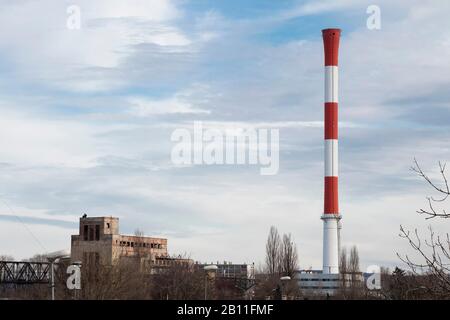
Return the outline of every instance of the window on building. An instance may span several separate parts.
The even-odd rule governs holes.
[[[110,229],[110,223],[107,223],[107,228]]]
[[[95,225],[95,240],[98,241],[100,240],[100,225]]]
[[[86,241],[88,240],[88,225],[84,225],[83,236],[83,240]]]
[[[93,226],[89,226],[89,241],[93,241],[94,239],[94,230]]]

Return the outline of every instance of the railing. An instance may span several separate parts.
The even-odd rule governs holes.
[[[50,273],[51,263],[47,262],[29,262],[7,261],[0,261],[0,284],[27,284],[46,283],[50,283]]]

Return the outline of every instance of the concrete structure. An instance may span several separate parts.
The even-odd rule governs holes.
[[[119,219],[114,217],[89,217],[83,216],[80,220],[79,231],[79,235],[72,235],[71,242],[71,261],[81,261],[83,265],[98,264],[110,266],[117,264],[120,259],[133,259],[140,263],[150,264],[156,267],[161,267],[168,266],[172,263],[182,261],[189,262],[189,260],[183,259],[174,259],[169,256],[167,248],[167,239],[142,236],[137,236],[123,235],[119,234]]]
[[[300,288],[305,295],[334,295],[341,286],[340,274],[325,274],[320,270],[300,270],[296,272],[294,277],[298,282]]]
[[[223,264],[218,263],[212,264],[217,266],[218,268],[216,271],[216,276],[223,278],[237,278],[254,279],[255,277],[254,264],[236,264],[224,262]],[[209,264],[199,264],[199,267],[203,267]]]
[[[324,191],[324,212],[321,218],[323,222],[323,274],[338,274],[339,270],[340,224],[340,218],[338,204],[338,53],[339,47],[340,29],[326,29],[322,30],[325,58],[325,83],[324,120],[325,156],[324,162],[325,166]]]
[[[326,274],[321,270],[298,270],[294,277],[297,281],[301,290],[304,295],[309,296],[318,295],[316,296],[331,295],[335,295],[340,290],[350,289],[351,287],[361,289],[364,284],[364,274],[360,272],[352,274],[351,273],[341,274],[340,273],[334,274]]]

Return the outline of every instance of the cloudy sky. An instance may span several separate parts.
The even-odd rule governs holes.
[[[439,1],[367,1],[180,0],[39,0],[0,0],[0,254],[8,254],[20,259],[42,252],[70,248],[70,235],[77,233],[78,218],[84,213],[93,216],[111,215],[119,217],[121,233],[132,234],[137,227],[149,235],[168,237],[170,253],[189,253],[194,260],[206,261],[263,262],[266,236],[271,225],[276,225],[281,233],[292,233],[299,250],[301,268],[321,268],[323,192],[323,61],[321,29],[331,27],[342,28],[340,64],[340,208],[343,217],[343,244],[358,246],[363,267],[371,264],[394,265],[398,263],[396,252],[409,252],[407,243],[398,237],[400,224],[426,232],[426,227],[431,224],[441,233],[449,227],[445,221],[426,221],[414,212],[427,204],[425,198],[432,191],[409,170],[415,156],[433,176],[437,174],[437,160],[450,160],[450,35],[449,4]],[[194,120],[218,127],[244,126],[280,129],[280,169],[276,176],[260,176],[258,166],[174,166],[171,161],[171,134],[176,128],[192,126]],[[366,9],[372,3],[381,8],[381,30],[368,30]],[[81,13],[81,29],[67,28],[69,5],[77,5]]]

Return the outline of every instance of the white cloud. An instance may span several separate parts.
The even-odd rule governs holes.
[[[180,51],[191,44],[191,40],[180,30],[173,25],[172,21],[181,15],[169,0],[140,1],[142,0],[122,1],[82,1],[77,4],[81,11],[82,24],[80,30],[70,30],[66,28],[66,20],[69,16],[66,12],[67,6],[62,2],[55,5],[55,1],[25,1],[6,4],[4,9],[0,13],[0,28],[10,31],[0,34],[0,46],[3,55],[14,64],[14,74],[20,79],[73,91],[101,91],[122,86],[127,83],[127,79],[120,77],[120,73],[111,72],[120,67],[127,57],[134,54],[134,46],[142,44],[153,44],[163,49],[175,47]]]
[[[174,5],[171,0],[129,0],[125,2],[120,0],[98,0],[94,2],[87,0],[78,1],[78,4],[82,9],[87,11],[88,18],[92,18],[96,19],[101,18],[113,18],[136,17],[148,19],[156,21],[165,21],[174,19],[180,16],[181,12]]]
[[[129,99],[129,103],[131,104],[131,114],[140,117],[145,117],[153,115],[172,114],[209,114],[211,111],[197,108],[187,101],[184,101],[178,97],[175,96],[171,98],[158,100],[154,100],[142,97],[134,97]]]
[[[330,12],[336,12],[353,7],[358,4],[362,4],[360,0],[342,0],[338,1],[328,0],[315,0],[311,1],[308,1],[288,10],[284,11],[280,16],[280,18],[285,19],[290,19],[303,16],[310,15],[325,13]]]

